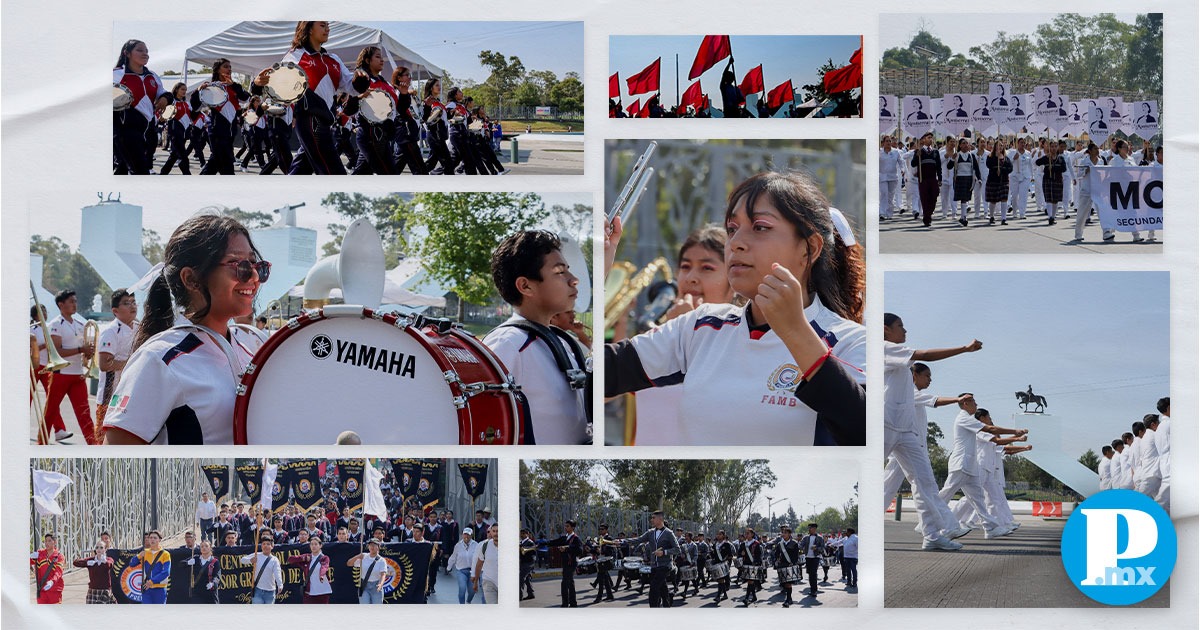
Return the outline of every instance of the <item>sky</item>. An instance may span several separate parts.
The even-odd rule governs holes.
[[[390,22],[354,21],[357,25],[383,30],[403,45],[446,70],[456,79],[472,79],[479,83],[487,79],[490,72],[479,64],[478,55],[483,49],[519,57],[528,70],[552,70],[561,80],[567,71],[583,74],[583,22],[506,22],[490,21],[468,22]],[[191,22],[115,22],[111,56],[115,62],[122,43],[132,38],[145,41],[151,55],[150,68],[159,72],[169,69],[179,70],[186,49],[238,23],[234,21],[197,21]],[[342,59],[348,64],[354,59]]]
[[[178,190],[157,187],[122,193],[122,202],[143,206],[143,228],[156,230],[164,242],[182,221],[204,207],[214,205],[238,207],[245,211],[269,212],[284,205],[307,204],[297,211],[297,226],[317,230],[317,247],[333,239],[326,226],[330,223],[349,223],[332,209],[321,207],[321,200],[328,191],[293,186],[291,194],[231,192],[202,188],[189,191],[182,202]],[[31,199],[29,210],[30,234],[59,237],[76,249],[80,243],[81,208],[98,202],[95,192],[74,190],[53,192]],[[559,204],[568,208],[576,204],[592,205],[591,193],[539,193],[547,209]]]
[[[1169,286],[1166,272],[946,272],[889,272],[885,278],[885,310],[900,316],[908,332],[906,346],[917,349],[957,347],[979,338],[983,349],[929,364],[934,378],[929,392],[945,397],[972,391],[980,407],[988,409],[997,425],[1011,427],[1018,408],[1015,393],[1033,385],[1034,393],[1047,396],[1047,413],[1070,428],[1064,441],[1073,459],[1090,448],[1096,451],[1130,429],[1130,424],[1155,411],[1156,400],[1169,394]],[[947,428],[959,410],[954,405],[928,410],[929,418]],[[1027,417],[1015,423],[1041,420]]]
[[[816,82],[818,68],[831,58],[838,66],[848,64],[850,55],[861,46],[859,35],[753,36],[730,35],[730,45],[739,84],[752,68],[762,63],[765,87],[768,91],[791,78],[794,89]],[[627,78],[640,72],[661,55],[660,85],[665,105],[673,105],[677,99],[676,87],[675,54],[679,55],[679,92],[685,91],[691,84],[687,76],[704,35],[684,36],[611,36],[609,44],[609,75],[619,72],[623,103],[626,107],[634,101],[627,93]],[[700,76],[701,87],[711,98],[715,107],[721,107],[719,87],[721,75],[727,63],[727,58]],[[638,96],[644,100],[649,95]]]
[[[1050,13],[1008,14],[987,14],[983,13],[957,14],[924,13],[920,14],[880,14],[879,19],[879,43],[877,54],[881,55],[884,50],[899,47],[907,47],[923,25],[925,29],[937,37],[955,53],[968,55],[970,47],[989,43],[995,39],[997,33],[1002,31],[1010,35],[1025,34],[1033,35],[1038,25],[1051,22],[1055,14]],[[1118,13],[1114,15],[1118,20],[1132,24],[1137,16],[1132,13]]]
[[[831,507],[840,510],[847,500],[854,498],[854,485],[859,482],[857,475],[859,464],[856,459],[837,460],[829,457],[813,458],[769,458],[770,466],[778,478],[775,485],[762,491],[750,509],[765,516],[769,514],[767,496],[771,496],[778,503],[772,503],[771,513],[778,514],[787,511],[789,504],[801,518],[807,517]],[[592,483],[597,487],[615,493],[615,489],[610,485],[604,472],[593,472]]]

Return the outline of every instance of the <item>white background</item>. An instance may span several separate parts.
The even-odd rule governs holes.
[[[36,607],[29,604],[27,530],[29,436],[25,327],[29,201],[45,191],[79,188],[87,192],[135,190],[176,191],[182,207],[207,186],[235,195],[240,191],[343,190],[379,195],[396,190],[502,190],[596,193],[596,208],[602,208],[604,138],[774,137],[874,139],[876,120],[607,120],[608,35],[613,34],[865,34],[865,101],[872,104],[877,93],[879,5],[859,0],[803,3],[697,0],[667,4],[635,0],[577,3],[519,0],[446,3],[346,1],[335,5],[308,0],[245,3],[103,2],[22,0],[3,4],[2,275],[5,299],[0,334],[7,360],[2,364],[3,470],[3,609],[4,621],[16,627],[206,626],[251,623],[352,627],[421,623],[447,627],[475,624],[490,628],[559,628],[570,625],[663,623],[743,627],[803,623],[874,628],[933,626],[1090,628],[1105,622],[1123,628],[1196,628],[1197,612],[1197,170],[1197,7],[1194,1],[1174,0],[1136,8],[1166,12],[1163,110],[1174,113],[1166,120],[1167,225],[1163,255],[1119,256],[1048,255],[1030,256],[878,255],[873,219],[868,231],[868,322],[881,322],[883,270],[1170,270],[1172,274],[1172,392],[1176,409],[1173,510],[1180,539],[1179,563],[1172,578],[1172,610],[884,610],[883,605],[882,515],[879,511],[882,402],[872,396],[867,448],[830,450],[766,448],[605,449],[601,447],[515,448],[500,454],[500,519],[505,540],[516,541],[517,457],[800,457],[834,469],[858,468],[862,477],[860,608],[852,609],[745,611],[680,610],[653,614],[643,608],[578,611],[517,609],[515,544],[502,557],[501,605],[490,610],[456,606],[250,610],[231,615],[229,608]],[[440,20],[444,19],[585,20],[586,174],[578,177],[432,178],[112,178],[107,74],[113,63],[112,21],[202,19],[216,11],[221,19]],[[224,448],[221,456],[497,456],[489,448],[292,449]],[[1130,11],[1130,4],[1108,1],[1047,3],[1017,0],[979,7],[987,12]],[[882,5],[884,11],[945,12],[945,1],[913,0],[902,5]],[[881,326],[872,324],[870,365],[880,365]],[[81,447],[53,447],[37,455],[76,456],[98,453]],[[868,159],[867,202],[877,199],[875,161]],[[204,449],[181,447],[154,452],[174,457],[201,456]],[[64,220],[77,221],[79,205],[35,210],[63,213]],[[104,455],[149,455],[148,450],[113,448]],[[871,371],[868,391],[882,391],[882,374]],[[993,40],[995,32],[980,32],[980,43]],[[1030,27],[1043,20],[1031,15]]]

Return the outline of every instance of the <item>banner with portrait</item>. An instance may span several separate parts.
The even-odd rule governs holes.
[[[1090,184],[1093,203],[1099,216],[1101,226],[1106,230],[1129,232],[1148,230],[1163,231],[1163,192],[1162,169],[1154,167],[1097,166],[1090,168]]]
[[[254,506],[260,501],[262,490],[261,486],[263,474],[263,468],[261,463],[253,464],[241,464],[236,466],[236,473],[241,484],[250,499],[249,503]]]
[[[879,135],[887,135],[892,133],[896,130],[899,119],[898,98],[893,95],[879,95]]]
[[[390,460],[397,486],[404,500],[409,498],[415,496],[417,486],[420,475],[420,460],[408,458],[409,459],[394,459]]]
[[[1011,107],[1003,127],[1006,132],[1015,134],[1020,133],[1025,126],[1028,115],[1027,107],[1028,99],[1026,95],[1014,93],[1010,93],[1010,99]]]
[[[464,485],[468,493],[473,499],[477,499],[483,494],[487,481],[489,467],[487,463],[459,463],[458,466]]]
[[[934,130],[935,121],[930,97],[921,95],[912,95],[903,97],[902,122],[901,126],[904,134],[918,138],[923,135]]]
[[[1136,101],[1129,104],[1130,114],[1130,123],[1133,133],[1144,139],[1149,139],[1158,133],[1160,129],[1158,105],[1157,100],[1148,100],[1144,101]]]
[[[971,125],[971,116],[968,105],[971,94],[945,94],[942,101],[943,121],[943,126],[947,134],[959,136]]]
[[[989,83],[988,99],[988,103],[992,121],[998,128],[1004,129],[1008,122],[1008,117],[1012,108],[1011,95],[1012,92],[1011,83],[997,82]]]
[[[275,479],[271,489],[272,513],[276,515],[282,514],[285,510],[287,504],[291,483],[291,464],[287,462],[282,462],[278,465]]]

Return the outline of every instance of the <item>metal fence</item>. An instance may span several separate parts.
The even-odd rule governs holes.
[[[802,139],[789,147],[693,140],[658,140],[658,147],[651,161],[655,172],[625,231],[620,259],[629,260],[641,268],[659,256],[675,261],[678,247],[692,230],[712,221],[722,225],[726,199],[735,186],[754,174],[769,170],[795,170],[807,173],[819,183],[832,204],[843,212],[853,225],[858,239],[862,243],[865,224],[865,165],[851,156],[851,141],[836,142],[832,149],[805,148]],[[648,140],[610,140],[606,145],[605,208],[614,201],[625,185],[634,164],[648,144]]]
[[[1036,85],[1057,84],[1061,93],[1076,99],[1100,96],[1121,96],[1125,101],[1158,99],[1162,108],[1161,95],[1132,91],[1105,86],[1059,82],[1049,78],[1024,77],[964,67],[942,66],[923,67],[880,70],[879,95],[926,95],[937,98],[945,94],[963,93],[976,94],[987,93],[991,82],[1010,82],[1015,93],[1029,93]]]
[[[42,518],[31,505],[29,542],[31,550],[40,548],[43,534],[55,532],[61,552],[68,558],[80,557],[90,552],[102,531],[108,531],[119,548],[139,547],[142,543],[142,532],[158,528],[166,539],[179,534],[195,525],[195,510],[200,492],[207,486],[198,466],[213,463],[232,463],[233,460],[166,458],[37,458],[30,461],[31,468],[62,473],[74,481],[59,495],[58,502],[65,512],[62,516]]]
[[[522,497],[520,501],[521,528],[529,528],[535,537],[554,537],[563,531],[562,526],[567,519],[577,522],[577,532],[584,537],[597,535],[597,525],[603,523],[609,526],[610,535],[615,536],[624,531],[629,536],[639,535],[650,528],[650,510],[632,510],[609,506],[599,506],[567,502],[529,499]],[[666,521],[669,528],[681,528],[686,531],[701,532],[711,535],[722,529],[734,536],[737,524],[723,523],[704,523],[692,520],[680,519],[667,513]]]

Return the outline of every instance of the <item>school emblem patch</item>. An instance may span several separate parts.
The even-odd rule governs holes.
[[[140,566],[136,567],[126,566],[121,573],[119,581],[119,586],[122,592],[130,601],[141,604],[142,599],[142,586],[143,572]]]
[[[771,391],[794,391],[801,374],[798,366],[791,364],[783,364],[776,368],[772,373],[768,380],[768,389]]]
[[[310,480],[306,479],[301,479],[298,488],[301,493],[307,495],[311,491],[312,487]]]
[[[358,489],[359,485],[356,479],[352,478],[346,480],[345,488],[347,492],[351,494],[355,493]]]

